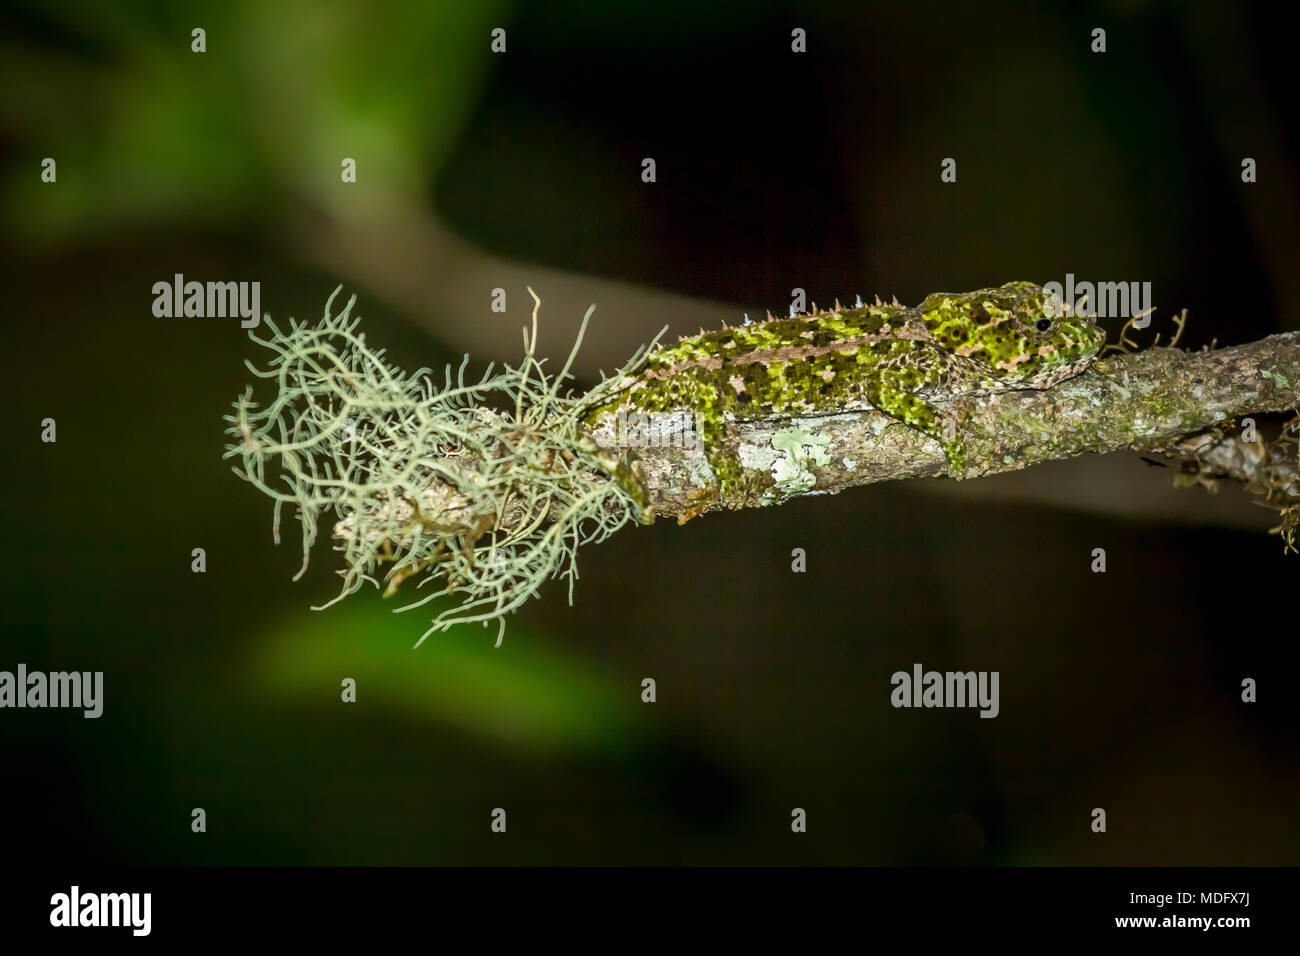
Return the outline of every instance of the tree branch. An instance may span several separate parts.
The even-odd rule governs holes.
[[[1119,450],[1161,453],[1188,463],[1205,476],[1228,476],[1270,491],[1270,502],[1288,504],[1296,499],[1294,454],[1275,462],[1274,443],[1244,441],[1234,433],[1205,431],[1240,416],[1300,409],[1300,333],[1285,333],[1237,347],[1192,353],[1163,347],[1101,359],[1082,374],[1047,390],[1026,390],[963,398],[949,406],[968,449],[968,478],[1018,470],[1044,461]],[[745,471],[746,493],[741,507],[765,506],[805,494],[831,493],[884,480],[947,475],[948,465],[938,442],[882,413],[871,411],[803,418],[744,421],[733,426]],[[710,474],[700,450],[678,447],[643,447],[630,450],[657,514],[684,521],[713,508]],[[592,433],[604,445],[613,445],[610,427]]]
[[[618,416],[610,411],[589,431],[588,412],[604,404],[636,370],[640,353],[584,396],[564,390],[590,309],[564,367],[552,377],[535,357],[537,299],[523,364],[471,378],[447,365],[440,384],[427,368],[408,375],[366,345],[349,304],[332,314],[334,291],[317,326],[294,322],[283,332],[266,318],[269,339],[251,338],[274,353],[270,369],[250,371],[279,385],[276,399],[261,409],[249,390],[235,402],[226,456],[241,459],[234,471],[275,501],[276,540],[282,504],[296,505],[303,534],[304,570],[320,517],[334,515],[333,538],[346,563],[340,599],[368,582],[392,592],[413,574],[440,580],[459,603],[439,613],[426,635],[460,622],[503,620],[555,576],[576,579],[576,553],[580,545],[605,538],[633,520],[670,515],[682,523],[717,506],[716,480],[699,443],[670,427],[690,424],[691,408],[682,409],[650,428],[620,433]],[[1300,492],[1295,459],[1300,419],[1293,418],[1268,441],[1245,416],[1300,408],[1300,333],[1287,333],[1233,348],[1192,353],[1169,348],[1120,353],[1049,389],[962,396],[943,409],[966,446],[966,478],[1017,470],[1045,461],[1124,449],[1161,453],[1179,461],[1179,481],[1208,485],[1232,477],[1283,514],[1277,530],[1292,550],[1300,536]],[[726,439],[738,450],[746,489],[737,507],[759,507],[885,480],[946,475],[950,471],[940,442],[876,410],[734,422]],[[648,447],[625,448],[632,436],[659,439]],[[411,607],[434,598],[440,589],[429,588]]]

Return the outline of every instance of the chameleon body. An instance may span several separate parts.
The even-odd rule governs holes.
[[[593,424],[618,409],[647,414],[686,411],[694,415],[702,446],[718,484],[718,497],[725,506],[740,502],[744,490],[737,446],[728,426],[737,420],[808,416],[875,408],[941,442],[953,478],[965,476],[966,448],[942,409],[955,399],[969,395],[1049,387],[1088,368],[1105,342],[1105,332],[1088,318],[1062,316],[1056,299],[1032,282],[1013,282],[964,294],[935,293],[913,308],[881,302],[705,332],[651,352],[643,369],[585,416]]]

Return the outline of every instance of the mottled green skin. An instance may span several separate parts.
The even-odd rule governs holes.
[[[741,462],[726,429],[729,421],[877,409],[942,442],[953,477],[965,475],[966,446],[944,422],[940,406],[966,395],[1049,387],[1087,368],[1105,341],[1105,333],[1089,319],[1061,317],[1051,296],[1032,282],[1017,282],[964,294],[936,293],[914,308],[879,303],[703,333],[650,354],[645,368],[611,399],[587,412],[590,423],[619,408],[649,413],[683,410],[694,412],[706,455],[718,481],[721,501],[735,504],[743,494]]]

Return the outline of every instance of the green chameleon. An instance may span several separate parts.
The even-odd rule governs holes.
[[[936,293],[912,309],[893,302],[841,308],[703,333],[650,353],[644,368],[584,416],[589,425],[618,410],[650,414],[683,411],[693,413],[702,446],[718,484],[718,498],[724,506],[739,503],[744,491],[736,440],[727,425],[736,420],[807,416],[876,408],[942,443],[952,477],[964,477],[967,451],[939,408],[959,397],[1012,390],[1047,388],[1089,367],[1105,341],[1105,332],[1088,318],[1063,316],[1056,298],[1032,282],[1013,282],[964,294]]]

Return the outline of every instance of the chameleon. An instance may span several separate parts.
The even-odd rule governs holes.
[[[737,505],[744,498],[743,471],[730,423],[741,420],[806,416],[875,409],[941,442],[951,477],[965,477],[967,449],[940,408],[961,397],[1024,389],[1046,389],[1087,369],[1105,343],[1106,333],[1088,317],[1064,315],[1058,299],[1033,282],[1019,281],[965,293],[935,293],[910,309],[894,301],[818,311],[814,313],[704,332],[650,352],[643,366],[583,414],[586,422],[593,426],[618,409],[647,414],[685,411],[693,414],[704,454],[717,482],[717,499],[725,508]]]

